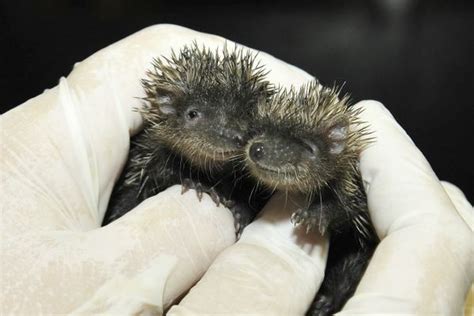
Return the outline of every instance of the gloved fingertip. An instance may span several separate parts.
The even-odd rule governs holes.
[[[393,118],[393,116],[382,103],[376,100],[367,99],[369,100],[364,100],[360,101],[353,105],[354,109],[358,109],[362,112],[361,113],[365,112],[364,116],[365,115],[369,115],[374,116],[386,115],[392,118]]]
[[[295,198],[280,193],[273,197],[263,210],[261,216],[248,226],[243,232],[241,239],[218,256],[204,276],[191,290],[181,302],[179,306],[173,307],[169,314],[174,315],[203,314],[215,313],[226,314],[243,314],[248,313],[298,315],[303,314],[311,302],[324,276],[324,271],[328,247],[327,241],[323,238],[317,238],[315,233],[304,236],[300,234],[302,230],[292,224],[290,220],[291,213],[298,204]]]
[[[462,217],[465,223],[469,226],[472,231],[474,231],[474,209],[461,189],[455,185],[449,182],[441,181],[441,184],[451,200],[460,216]]]

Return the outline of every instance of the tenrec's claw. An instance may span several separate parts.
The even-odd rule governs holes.
[[[210,188],[208,192],[212,200],[215,202],[216,206],[219,206],[220,204],[220,198],[218,194],[215,190],[214,188]]]
[[[232,210],[232,209],[235,205],[236,204],[234,200],[225,200],[225,204],[224,205],[228,208]]]
[[[199,201],[201,201],[203,196],[203,190],[204,192],[202,184],[198,182],[195,187],[196,193]]]
[[[235,226],[235,231],[238,232],[240,231],[240,226],[241,226],[239,222],[235,222],[234,228]]]
[[[182,182],[182,187],[181,194],[183,194],[185,193],[190,189],[194,188],[194,183],[191,179],[187,178],[185,178]]]
[[[298,210],[294,212],[291,216],[291,221],[295,226],[300,224],[300,223],[302,219],[302,215],[301,217],[303,211],[302,209],[298,209]]]

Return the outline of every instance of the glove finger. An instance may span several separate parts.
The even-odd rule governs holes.
[[[160,314],[174,301],[192,286],[205,272],[218,253],[235,241],[233,218],[230,212],[223,207],[218,207],[206,193],[200,203],[196,197],[196,193],[190,191],[181,196],[181,186],[174,186],[169,189],[145,201],[121,218],[105,227],[98,230],[89,238],[96,243],[95,247],[102,250],[95,253],[94,261],[101,261],[111,276],[100,289],[93,294],[76,312],[81,313],[100,313],[139,314],[152,311]]]
[[[458,187],[451,183],[444,181],[440,181],[446,191],[451,200],[455,206],[459,214],[463,219],[472,231],[474,231],[474,209],[462,191]],[[474,315],[474,284],[471,284],[471,287],[465,303],[464,315]],[[470,281],[474,283],[474,280]]]
[[[245,313],[295,315],[302,315],[310,304],[323,278],[328,246],[327,240],[316,234],[306,234],[304,229],[296,228],[291,224],[290,216],[303,201],[281,194],[274,196],[264,209],[262,215],[245,229],[240,240],[220,254],[200,281],[185,297],[178,306],[173,306],[168,315],[196,314],[211,313],[238,314]]]
[[[463,192],[458,187],[451,183],[444,181],[440,181],[443,187],[453,203],[457,210],[459,214],[465,221],[472,231],[474,231],[474,210],[471,204],[467,199]]]
[[[362,175],[366,188],[372,219],[380,236],[384,236],[401,225],[401,220],[408,220],[414,216],[426,217],[426,212],[439,212],[439,210],[453,210],[451,201],[441,186],[437,177],[426,159],[407,134],[383,105],[375,101],[362,101],[354,106],[364,109],[359,118],[368,123],[376,142],[369,145],[361,154],[360,165]],[[423,199],[419,197],[436,197]]]
[[[456,212],[455,208],[427,161],[405,132],[386,109],[380,103],[372,101],[364,101],[356,105],[364,110],[360,116],[362,120],[368,122],[376,140],[362,153],[360,167],[367,193],[370,213],[378,233],[383,238],[354,296],[346,305],[344,310],[349,313],[389,312],[459,314],[462,304],[473,274],[470,252],[472,237],[472,233]]]

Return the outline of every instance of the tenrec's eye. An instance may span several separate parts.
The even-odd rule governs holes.
[[[319,150],[315,143],[312,142],[306,139],[302,139],[301,142],[304,148],[310,153],[314,155],[318,155],[316,154],[320,151]]]
[[[187,111],[186,115],[187,119],[192,120],[193,120],[197,119],[200,115],[200,113],[196,110],[191,110]]]

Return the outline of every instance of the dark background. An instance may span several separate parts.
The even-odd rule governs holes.
[[[59,76],[67,75],[75,62],[83,59],[100,49],[147,26],[159,23],[173,23],[201,31],[217,34],[254,48],[268,52],[313,74],[324,83],[345,83],[344,91],[350,92],[354,100],[377,99],[386,105],[424,153],[441,179],[448,180],[460,186],[472,203],[474,194],[472,180],[474,176],[472,155],[474,122],[473,108],[474,68],[474,2],[430,0],[316,1],[182,1],[178,0],[166,1],[125,1],[115,0],[77,1],[46,0],[29,2],[0,0],[1,82],[0,114],[58,83]]]

